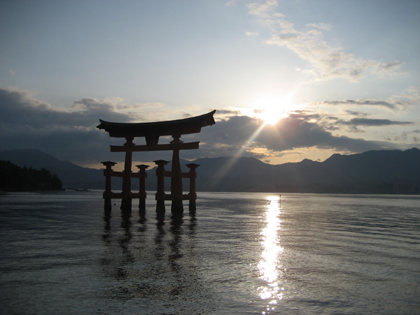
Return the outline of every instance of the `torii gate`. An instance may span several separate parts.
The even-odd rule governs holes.
[[[187,149],[199,149],[199,141],[195,142],[183,143],[180,139],[181,135],[188,134],[199,133],[202,127],[215,124],[214,116],[215,110],[206,114],[189,118],[169,121],[141,123],[124,123],[108,122],[101,119],[97,129],[103,129],[109,133],[110,137],[126,138],[126,143],[122,146],[111,145],[111,152],[125,152],[124,172],[119,172],[113,171],[111,167],[117,163],[108,161],[103,163],[106,167],[105,173],[106,177],[106,189],[104,193],[105,205],[105,211],[111,211],[111,198],[122,198],[121,210],[126,213],[131,213],[132,198],[138,196],[140,199],[140,211],[145,210],[144,201],[146,197],[144,181],[147,175],[145,171],[148,165],[138,165],[140,172],[136,174],[131,173],[132,161],[132,152],[137,152],[171,150],[173,151],[172,160],[172,172],[165,171],[164,167],[169,161],[159,160],[154,161],[158,167],[156,172],[158,177],[158,184],[156,196],[157,204],[157,212],[164,213],[164,200],[172,200],[171,210],[173,214],[182,214],[183,210],[182,199],[190,200],[190,209],[195,210],[195,201],[196,197],[195,188],[195,169],[199,165],[193,164],[186,165],[190,168],[190,173],[182,173],[179,158],[179,151]],[[111,192],[111,176],[119,177],[123,177],[122,194],[115,194]],[[131,177],[140,178],[140,190],[139,194],[132,194],[131,189]],[[190,195],[183,195],[182,184],[182,177],[186,177],[190,178]],[[164,176],[171,177],[171,195],[166,195],[164,191]],[[158,144],[159,136],[172,136],[173,140],[168,144]],[[145,137],[146,145],[135,145],[132,140],[136,137]]]

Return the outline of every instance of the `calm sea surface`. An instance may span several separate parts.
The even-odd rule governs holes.
[[[334,195],[294,194],[279,195],[260,193],[199,193],[196,217],[191,217],[187,209],[182,220],[172,220],[168,203],[165,220],[158,222],[155,217],[155,205],[149,193],[146,220],[140,220],[134,201],[132,217],[128,220],[121,218],[117,199],[110,220],[104,219],[101,192],[61,192],[48,194],[30,193],[16,193],[0,196],[0,314],[279,314],[420,314],[420,196]]]

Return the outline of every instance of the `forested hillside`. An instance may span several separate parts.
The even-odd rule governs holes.
[[[27,168],[26,166],[22,167],[22,168],[8,161],[0,161],[0,190],[7,191],[16,191],[39,190],[60,190],[62,187],[62,182],[56,175],[45,169],[37,170],[31,167]]]

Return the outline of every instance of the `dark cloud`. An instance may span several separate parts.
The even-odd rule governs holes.
[[[349,105],[370,106],[380,106],[385,107],[391,109],[395,109],[396,105],[392,103],[384,101],[370,100],[363,100],[357,99],[359,100],[343,100],[333,101],[313,102],[309,103],[309,105]]]
[[[35,99],[27,92],[10,89],[0,88],[0,123],[8,125],[29,126],[43,129],[47,126],[66,126],[71,128],[76,127],[90,127],[98,123],[98,117],[105,120],[128,121],[128,116],[115,112],[113,105],[103,101],[92,99],[84,99],[73,103],[73,111],[57,109],[46,103]]]
[[[1,141],[0,150],[15,149],[36,148],[51,154],[58,158],[82,163],[93,162],[99,162],[103,159],[109,159],[109,146],[110,142],[107,135],[101,133],[93,129],[84,129],[59,127],[39,129],[28,126],[18,126],[14,127],[1,125],[0,128],[0,137]]]
[[[338,151],[357,152],[378,149],[396,148],[396,145],[387,142],[369,141],[362,139],[356,139],[343,136],[336,136],[331,133],[322,124],[311,121],[315,117],[321,118],[319,115],[306,115],[302,113],[298,114],[293,114],[288,117],[281,120],[275,125],[265,125],[263,128],[264,121],[246,116],[235,116],[228,119],[217,122],[216,126],[203,129],[200,135],[195,138],[202,141],[200,152],[203,156],[211,156],[234,155],[241,151],[244,151],[244,147],[249,150],[257,147],[263,147],[276,152],[280,155],[282,151],[304,148],[333,149]],[[247,156],[253,153],[245,151]]]
[[[349,110],[346,110],[345,112],[350,115],[355,116],[363,117],[367,116],[367,114],[362,112],[353,111]]]
[[[403,91],[401,95],[394,95],[390,97],[388,101],[369,99],[360,99],[352,100],[354,99],[340,100],[333,100],[317,102],[309,102],[308,105],[333,106],[365,106],[382,107],[394,110],[398,110],[405,109],[418,105],[420,102],[420,89],[416,87],[411,86]]]
[[[304,115],[291,115],[284,119],[274,126],[267,126],[261,134],[260,140],[268,149],[278,151],[291,150],[297,148],[308,148],[312,147],[322,149],[333,149],[342,151],[359,152],[367,150],[377,149],[392,146],[389,144],[350,138],[343,136],[335,136],[317,123],[308,121]]]
[[[415,130],[410,132],[406,132],[406,133],[409,137],[410,135],[413,142],[414,143],[420,143],[420,137],[416,136],[419,134],[420,134],[420,130],[418,129]]]
[[[218,121],[214,126],[203,128],[200,134],[185,136],[185,138],[200,141],[200,152],[186,151],[182,153],[188,158],[192,158],[198,154],[202,157],[231,156],[236,154],[246,145],[248,140],[259,126],[260,121],[251,118],[247,116],[232,116],[230,118]],[[255,156],[252,154],[244,151],[244,156]]]
[[[104,120],[116,121],[121,122],[127,122],[130,120],[128,116],[124,114],[119,113],[115,111],[115,104],[113,104],[111,100],[107,101],[90,98],[86,98],[79,101],[75,101],[71,108],[78,111],[70,113],[73,120],[77,123],[78,121],[83,122],[87,125],[91,126],[93,121],[98,121],[98,117]]]
[[[0,88],[0,150],[31,148],[38,148],[54,155],[59,158],[77,161],[94,161],[101,158],[109,149],[109,137],[95,128],[99,123],[99,118],[114,121],[128,121],[128,116],[115,112],[113,105],[105,102],[93,99],[84,99],[73,104],[72,110],[55,109],[50,105],[35,99],[27,92],[10,89]]]
[[[397,121],[393,121],[386,119],[379,119],[359,118],[354,118],[348,121],[344,121],[340,120],[341,121],[337,122],[343,125],[358,126],[381,126],[400,125],[407,125],[414,124],[411,122]]]
[[[216,113],[216,117],[218,115],[239,115],[240,113],[240,111],[236,110],[229,110],[217,109]]]

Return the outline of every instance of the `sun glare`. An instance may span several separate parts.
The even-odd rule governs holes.
[[[269,110],[265,110],[260,113],[259,118],[263,119],[265,123],[274,125],[282,118],[286,117],[287,115],[286,113],[277,111]]]
[[[254,108],[256,113],[257,118],[262,119],[267,124],[276,124],[279,120],[288,116],[290,112],[295,109],[295,105],[290,103],[288,99],[283,97],[280,97],[276,95],[265,95],[257,100],[254,104]]]

